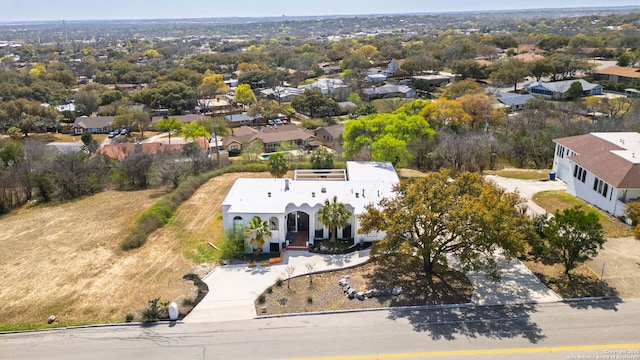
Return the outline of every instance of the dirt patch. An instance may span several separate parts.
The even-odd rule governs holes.
[[[279,287],[276,283],[264,293],[264,302],[256,301],[256,311],[257,315],[266,314],[275,314],[354,309],[444,304],[453,303],[466,303],[470,301],[473,287],[464,274],[451,270],[443,273],[441,279],[434,277],[434,284],[430,285],[427,278],[422,274],[410,272],[397,271],[398,267],[368,263],[354,268],[312,275],[311,279],[306,275],[291,279],[288,287],[286,280]],[[350,286],[358,291],[364,291],[372,289],[382,290],[396,288],[402,288],[402,294],[397,296],[388,294],[366,299],[362,301],[357,299],[349,299],[344,293],[338,281],[348,275],[348,282]]]
[[[183,311],[188,310],[182,306],[183,300],[193,300],[197,295],[197,288],[193,283],[182,278],[186,274],[195,272],[202,276],[213,267],[207,261],[216,257],[199,249],[210,249],[208,241],[219,244],[222,238],[221,219],[221,203],[235,180],[240,177],[271,177],[268,173],[239,173],[224,175],[213,179],[199,189],[194,196],[179,207],[172,223],[152,234],[142,248],[126,252],[121,251],[119,247],[121,241],[133,227],[137,217],[165,193],[155,190],[131,192],[108,191],[68,203],[25,207],[0,219],[0,244],[3,250],[3,256],[0,262],[0,303],[4,304],[0,318],[0,329],[45,327],[48,315],[56,315],[57,321],[50,326],[113,322],[123,322],[127,313],[138,315],[151,299],[160,297],[161,301],[176,301]],[[201,252],[209,256],[196,256]]]
[[[602,277],[603,281],[609,286],[615,289],[621,298],[640,298],[640,241],[632,237],[627,237],[623,238],[614,238],[608,239],[604,246],[595,259],[585,264],[596,274]]]

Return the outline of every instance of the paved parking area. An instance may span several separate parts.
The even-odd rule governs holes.
[[[521,197],[525,198],[527,201],[527,213],[532,216],[544,214],[546,211],[531,200],[536,193],[544,191],[555,190],[566,190],[566,184],[560,180],[551,181],[547,180],[526,180],[500,177],[496,175],[485,175],[485,179],[493,181],[499,186],[503,188],[507,191],[518,191]]]

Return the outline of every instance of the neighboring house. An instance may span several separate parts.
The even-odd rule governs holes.
[[[522,53],[511,57],[515,59],[528,63],[533,62],[544,59],[544,56],[536,53]]]
[[[592,74],[595,80],[603,80],[610,81],[618,83],[627,84],[636,84],[640,79],[640,68],[625,67],[615,66],[611,66],[600,70],[595,70]]]
[[[339,124],[323,127],[317,128],[314,132],[315,137],[326,146],[337,151],[341,151],[343,145],[344,123],[339,123]]]
[[[184,144],[168,144],[157,142],[152,142],[150,143],[131,143],[109,144],[104,145],[99,148],[98,153],[117,160],[122,160],[127,157],[142,154],[148,154],[153,155],[160,152],[169,151],[182,152],[184,148]]]
[[[435,72],[433,73],[428,73],[425,75],[420,75],[412,76],[411,80],[414,85],[415,86],[426,90],[426,88],[433,88],[457,81],[460,76],[455,74],[443,72]],[[423,84],[418,85],[422,82]]]
[[[381,199],[393,197],[393,187],[400,181],[391,163],[383,162],[356,162],[348,161],[345,170],[340,169],[328,170],[297,170],[293,179],[258,179],[239,178],[234,184],[222,204],[223,228],[240,232],[245,230],[247,224],[254,216],[269,222],[271,236],[265,239],[265,244],[262,251],[279,252],[287,241],[299,240],[310,245],[316,240],[329,239],[329,230],[319,219],[318,213],[325,200],[331,201],[334,196],[352,212],[352,216],[344,227],[338,229],[336,238],[349,239],[354,245],[360,242],[381,240],[385,236],[385,232],[374,232],[367,234],[359,234],[360,223],[358,217],[365,212],[365,206],[378,203]]]
[[[207,116],[203,115],[195,114],[187,114],[189,115],[184,115],[168,116],[175,118],[179,122],[186,125],[190,123],[195,122],[202,120],[210,120],[211,118]],[[154,116],[151,121],[150,129],[154,131],[156,130],[157,123],[164,119],[164,116]]]
[[[402,65],[404,64],[405,60],[403,59],[392,59],[387,66],[387,69],[383,72],[385,76],[392,77],[398,75],[398,73]]]
[[[556,172],[557,177],[567,183],[567,192],[578,197],[595,206],[617,217],[624,216],[625,204],[630,201],[640,198],[640,133],[630,132],[613,132],[609,133],[595,133],[555,139],[555,153],[552,171]]]
[[[297,88],[277,86],[275,87],[266,89],[260,91],[261,95],[266,98],[276,100],[280,102],[282,101],[287,102],[291,102],[296,97],[302,95],[303,90]]]
[[[255,117],[251,116],[247,112],[243,112],[239,114],[231,114],[224,116],[227,126],[231,128],[243,126],[248,125],[256,125],[259,123],[259,119]]]
[[[47,143],[47,146],[54,149],[58,152],[63,154],[70,153],[78,152],[82,151],[84,147],[84,143],[80,141],[75,142],[53,142]]]
[[[334,62],[323,62],[318,64],[318,66],[323,72],[326,75],[338,74],[338,73],[342,72],[342,70],[338,63]]]
[[[362,90],[361,95],[362,99],[367,100],[371,100],[381,98],[401,97],[402,98],[416,98],[416,90],[408,86],[404,85],[392,85],[388,84],[383,86],[364,89]]]
[[[55,109],[60,112],[67,111],[75,112],[76,111],[76,107],[75,104],[71,103],[69,103],[67,104],[55,106]]]
[[[245,126],[235,129],[232,135],[223,139],[223,148],[231,154],[236,154],[242,151],[243,144],[249,144],[255,141],[261,141],[263,145],[263,152],[268,153],[277,151],[283,142],[293,142],[301,149],[311,149],[320,145],[314,134],[307,130],[302,129],[293,124],[288,124],[279,126],[267,126],[263,127],[258,130]]]
[[[603,89],[602,85],[590,83],[582,79],[576,79],[574,80],[568,80],[553,82],[534,82],[525,86],[525,88],[529,93],[537,96],[541,96],[546,99],[555,100],[562,100],[566,98],[566,94],[570,87],[575,82],[579,82],[582,86],[583,92],[583,96],[601,95]]]
[[[338,79],[328,78],[319,78],[317,81],[305,87],[306,88],[312,90],[318,90],[324,95],[331,96],[337,101],[342,101],[346,100],[349,95],[349,90],[342,80]]]
[[[376,73],[377,74],[370,74],[365,77],[365,82],[376,84],[385,82],[387,80],[387,76],[383,74],[379,73],[380,74]]]
[[[496,94],[497,100],[502,104],[503,104],[511,111],[519,111],[524,109],[524,105],[530,100],[535,98],[533,95],[527,94],[522,95],[508,92],[500,92]]]
[[[341,114],[350,114],[352,113],[356,110],[358,106],[354,103],[350,101],[342,101],[344,102],[339,102],[337,103],[340,109]]]
[[[72,127],[73,134],[80,135],[85,132],[89,132],[93,134],[102,134],[115,130],[111,128],[111,124],[114,119],[114,116],[107,116],[87,117],[85,116],[83,117],[76,118]]]

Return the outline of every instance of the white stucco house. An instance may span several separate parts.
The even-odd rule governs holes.
[[[329,229],[318,218],[318,213],[325,200],[332,200],[334,196],[352,212],[352,217],[344,227],[337,230],[337,238],[353,240],[354,244],[361,242],[381,240],[385,235],[382,231],[366,234],[358,234],[359,224],[358,215],[362,214],[367,204],[376,204],[383,198],[393,197],[393,187],[399,182],[399,178],[392,164],[385,162],[357,162],[349,161],[345,169],[321,170],[297,170],[293,179],[287,178],[273,178],[269,179],[241,178],[235,182],[222,204],[223,225],[225,229],[243,230],[251,219],[256,216],[268,222],[272,234],[270,238],[265,239],[264,252],[279,252],[288,241],[302,241],[303,246],[310,246],[317,240],[329,238]]]
[[[630,201],[640,198],[640,133],[630,132],[611,132],[607,133],[595,133],[555,139],[555,153],[552,171],[556,172],[556,176],[567,184],[567,192],[578,197],[595,206],[615,216],[624,216],[625,204]]]

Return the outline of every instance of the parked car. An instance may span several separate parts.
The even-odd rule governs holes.
[[[121,134],[119,135],[127,135],[127,130],[125,129],[121,129],[119,133]]]
[[[116,133],[113,131],[111,131],[110,133],[109,131],[108,138],[110,138],[110,139],[115,137]]]

